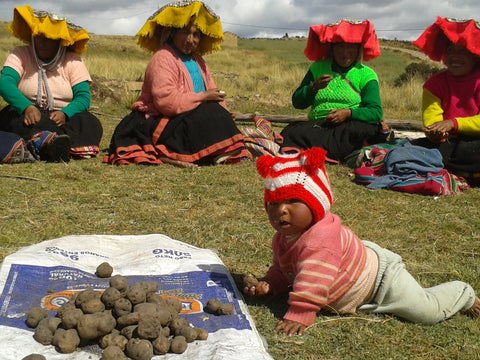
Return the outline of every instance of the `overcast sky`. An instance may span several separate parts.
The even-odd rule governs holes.
[[[361,1],[339,0],[204,0],[221,18],[223,30],[232,32],[242,37],[282,37],[286,32],[290,36],[307,36],[309,25],[325,23],[344,18],[355,19],[368,19],[373,23],[379,38],[407,40],[415,40],[427,26],[434,22],[437,16],[465,19],[474,18],[480,22],[480,0],[375,0]],[[21,6],[27,3],[33,8],[46,10],[60,14],[91,32],[100,35],[112,34],[119,35],[135,35],[149,17],[160,7],[171,1],[164,0],[52,0],[23,2],[8,0],[0,0],[0,20],[12,21],[14,6]]]

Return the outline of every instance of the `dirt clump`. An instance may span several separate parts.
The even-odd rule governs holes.
[[[187,319],[179,315],[182,309],[182,303],[177,299],[169,296],[163,297],[156,293],[159,287],[158,282],[144,281],[127,286],[127,278],[116,275],[109,280],[109,287],[103,291],[88,289],[81,291],[57,310],[56,316],[49,317],[47,312],[41,308],[32,308],[27,315],[26,324],[35,329],[33,337],[38,342],[44,345],[53,345],[59,353],[72,353],[82,346],[89,344],[97,344],[103,349],[102,360],[114,360],[128,357],[135,360],[149,360],[155,355],[170,353],[181,354],[187,349],[188,343],[198,340],[206,340],[209,334],[205,329],[191,326]],[[97,273],[98,277],[106,275],[97,269]],[[113,272],[107,268],[110,277]]]
[[[31,328],[36,328],[39,322],[43,319],[48,317],[48,314],[46,310],[40,307],[35,307],[31,309],[30,310],[27,315],[26,325]]]
[[[255,276],[251,274],[248,274],[244,276],[243,281],[243,286],[249,288],[253,286],[257,286],[258,284],[258,280]]]
[[[101,278],[107,278],[111,276],[113,272],[113,269],[111,265],[107,262],[103,262],[97,267],[96,271],[96,275]]]
[[[31,354],[26,356],[21,360],[46,360],[46,359],[43,355],[39,354]]]
[[[234,313],[234,308],[233,304],[229,303],[222,303],[219,299],[215,298],[212,298],[207,301],[206,307],[206,311],[212,314],[217,315],[230,315]]]

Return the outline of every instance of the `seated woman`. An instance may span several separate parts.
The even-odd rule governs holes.
[[[423,87],[423,119],[425,138],[414,140],[414,144],[438,149],[442,155],[443,162],[446,169],[456,174],[465,177],[471,184],[480,182],[480,26],[473,20],[458,20],[438,17],[437,21],[429,27],[425,31],[413,44],[420,48],[431,59],[437,61],[443,61],[447,69],[434,75],[426,81]]]
[[[86,51],[86,44],[89,39],[87,31],[55,15],[42,11],[33,10],[29,5],[15,8],[13,21],[7,28],[12,34],[29,45],[15,47],[7,58],[1,72],[0,83],[0,94],[8,104],[0,113],[0,130],[20,135],[25,141],[34,144],[31,148],[41,160],[54,161],[69,161],[71,156],[81,158],[96,156],[99,151],[99,144],[103,131],[102,126],[98,119],[87,111],[90,104],[90,92],[89,85],[91,78],[79,54]]]
[[[293,150],[320,147],[326,149],[329,160],[342,161],[352,152],[366,145],[385,141],[388,131],[382,128],[382,119],[383,113],[379,92],[378,78],[374,71],[361,63],[361,59],[367,61],[380,55],[379,44],[372,25],[368,20],[360,21],[342,20],[333,24],[311,26],[306,48],[304,52],[308,59],[314,61],[301,83],[292,96],[293,107],[300,109],[311,107],[308,116],[309,121],[290,124],[280,133],[284,138],[282,152]]]
[[[219,49],[219,43],[224,39],[219,17],[207,6],[199,1],[183,1],[168,4],[151,16],[139,32],[137,41],[142,47],[155,52],[147,67],[141,94],[132,107],[132,112],[119,123],[112,137],[108,156],[104,157],[104,162],[115,164],[127,164],[131,163],[152,164],[168,163],[182,167],[192,167],[225,163],[234,163],[251,156],[244,146],[243,138],[224,102],[225,93],[216,87],[206,64],[201,55]]]

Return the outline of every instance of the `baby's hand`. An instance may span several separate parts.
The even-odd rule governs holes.
[[[303,335],[303,333],[306,328],[306,326],[301,323],[294,321],[285,319],[278,322],[277,325],[274,330],[276,332],[283,332],[284,335],[292,336],[296,334],[300,335],[299,336]]]
[[[331,80],[333,79],[332,75],[328,74],[324,74],[320,76],[319,76],[311,86],[311,91],[314,95],[315,94],[320,90],[326,88]]]
[[[245,285],[244,292],[245,294],[251,296],[263,296],[268,295],[271,291],[271,289],[269,283],[265,281],[259,281],[257,284],[249,287]]]

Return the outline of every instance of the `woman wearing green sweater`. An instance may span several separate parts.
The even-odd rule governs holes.
[[[345,157],[362,146],[385,141],[388,130],[384,129],[382,121],[383,112],[379,92],[378,78],[374,71],[360,62],[361,58],[366,61],[374,58],[380,55],[379,45],[372,25],[368,20],[362,21],[343,20],[332,24],[311,26],[305,54],[309,59],[314,61],[292,97],[293,107],[300,109],[310,108],[307,122],[300,122],[289,125],[281,133],[284,138],[282,152],[322,146],[327,152],[327,157],[334,162],[344,161]]]

